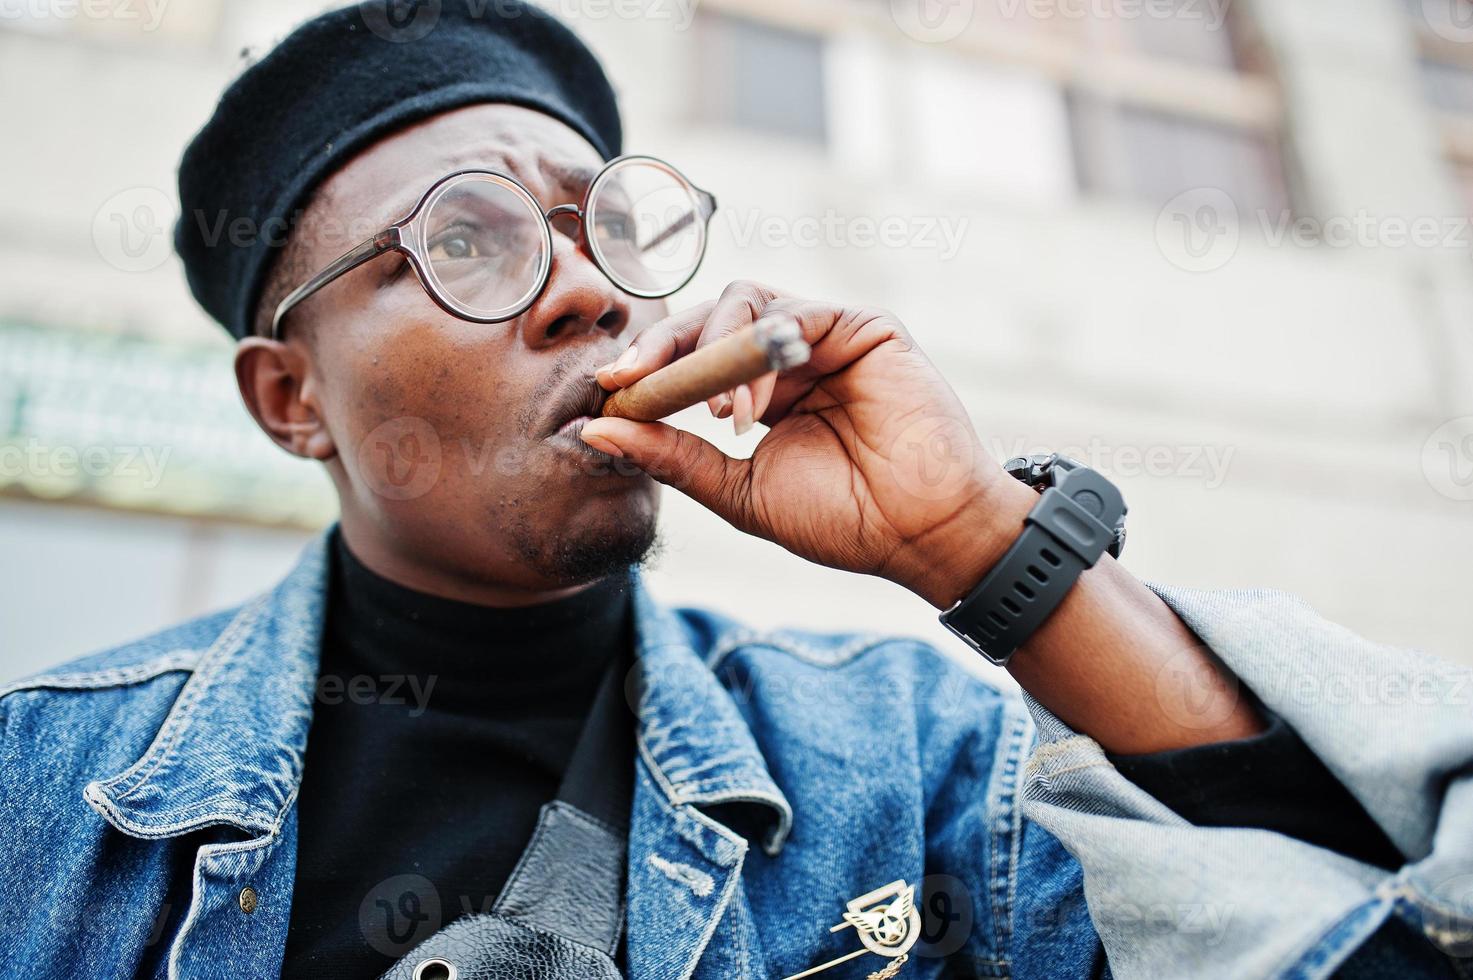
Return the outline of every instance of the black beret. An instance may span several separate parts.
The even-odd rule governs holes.
[[[180,216],[174,241],[196,300],[236,338],[248,335],[274,252],[282,245],[313,190],[338,167],[376,139],[425,117],[473,103],[512,103],[547,113],[582,134],[607,160],[619,154],[623,135],[614,93],[598,61],[574,34],[550,15],[519,0],[370,0],[325,14],[302,25],[228,87],[211,118],[186,149],[179,167]]]

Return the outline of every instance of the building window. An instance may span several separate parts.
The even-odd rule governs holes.
[[[1428,102],[1437,115],[1451,176],[1469,211],[1473,214],[1473,0],[1406,0],[1421,58],[1420,67],[1423,88]]]
[[[1192,189],[1208,187],[1224,190],[1242,210],[1279,215],[1290,206],[1279,144],[1273,135],[1192,117],[1113,103],[1076,94],[1070,103],[1081,189],[1087,192],[1160,203]]]
[[[1146,5],[1132,18],[1097,18],[1079,24],[1078,57],[1097,67],[1083,71],[1069,83],[1069,107],[1080,186],[1086,192],[1160,204],[1185,191],[1207,187],[1223,190],[1243,209],[1278,214],[1290,208],[1290,195],[1281,139],[1282,111],[1277,89],[1268,72],[1265,48],[1239,8],[1182,0],[1173,16],[1165,16],[1159,6]]]
[[[1421,66],[1423,87],[1432,105],[1439,110],[1455,113],[1473,115],[1473,69],[1459,65],[1454,65],[1423,59]]]
[[[824,44],[820,36],[749,19],[717,13],[702,13],[699,22],[699,111],[702,119],[823,145],[827,138],[824,78]]]

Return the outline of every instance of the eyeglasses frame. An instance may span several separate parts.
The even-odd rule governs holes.
[[[292,308],[340,277],[383,254],[396,251],[405,256],[427,296],[447,313],[465,321],[488,324],[510,321],[525,312],[544,291],[550,279],[552,256],[552,220],[558,217],[575,217],[579,223],[578,247],[615,286],[631,296],[649,299],[667,297],[685,286],[696,274],[705,258],[707,228],[718,204],[713,194],[697,186],[673,165],[653,156],[631,154],[610,159],[590,182],[579,204],[561,204],[544,211],[530,190],[513,176],[489,169],[464,169],[444,175],[426,190],[406,215],[342,255],[283,298],[274,313],[269,336],[274,340],[281,340],[283,318]],[[532,212],[540,216],[543,250],[535,285],[504,312],[486,317],[458,307],[445,292],[425,255],[426,235],[421,219],[451,184],[470,176],[494,178],[522,197]],[[586,218],[599,188],[620,166],[639,161],[664,170],[690,191],[697,205],[702,236],[699,254],[687,277],[669,289],[642,290],[628,286],[611,272],[587,230]]]

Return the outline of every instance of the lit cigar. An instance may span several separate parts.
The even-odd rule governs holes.
[[[802,338],[799,323],[788,314],[771,314],[721,340],[698,349],[609,396],[602,409],[602,415],[641,421],[656,421],[770,372],[787,370],[805,363],[810,356],[810,347]]]

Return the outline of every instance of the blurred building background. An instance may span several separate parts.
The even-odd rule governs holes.
[[[1130,567],[1143,577],[1193,586],[1288,588],[1361,633],[1473,662],[1473,230],[1473,7],[1457,0],[551,0],[604,59],[621,92],[629,148],[668,157],[721,199],[708,262],[675,305],[711,298],[730,278],[759,278],[810,295],[897,310],[961,393],[996,456],[1064,448],[1117,478],[1131,503]],[[253,427],[235,395],[229,343],[191,301],[170,246],[176,159],[250,49],[259,52],[320,5],[293,0],[0,0],[0,387],[0,681],[249,596],[276,580],[335,508],[324,476],[274,449]],[[740,535],[667,490],[665,553],[650,578],[666,600],[719,606],[753,622],[916,633],[948,644],[925,604],[887,583],[827,572]],[[690,412],[684,422],[743,452],[709,420]]]

